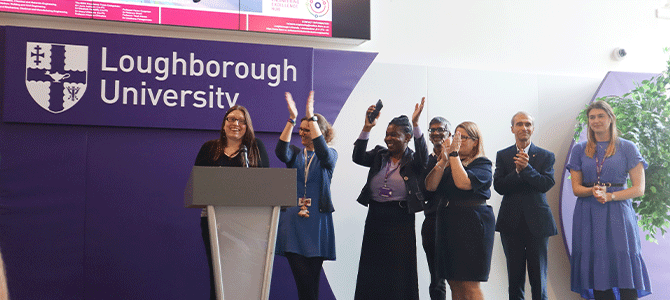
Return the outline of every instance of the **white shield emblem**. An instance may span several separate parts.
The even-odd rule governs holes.
[[[84,94],[87,84],[88,54],[88,46],[58,44],[27,42],[26,55],[26,87],[32,97],[42,108],[55,114],[63,112],[74,106]]]

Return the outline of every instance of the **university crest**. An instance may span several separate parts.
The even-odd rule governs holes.
[[[26,76],[25,81],[27,89],[34,100],[44,109],[56,114],[63,112],[74,106],[83,96],[87,86],[88,52],[88,46],[28,42],[27,41],[26,54]]]

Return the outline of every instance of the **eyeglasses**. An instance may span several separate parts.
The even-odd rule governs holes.
[[[246,121],[243,119],[237,119],[233,117],[227,117],[224,119],[228,122],[233,123],[238,122],[239,125],[246,125]]]
[[[300,132],[310,133],[310,129],[308,129],[300,127],[299,129],[299,133]]]
[[[446,132],[450,135],[451,133],[446,130],[448,129],[441,127],[436,127],[434,128],[429,128],[428,131],[430,133],[442,133]]]
[[[462,135],[461,138],[463,140],[467,140],[469,139],[474,141],[478,139],[477,138],[469,137],[471,136],[466,136]]]

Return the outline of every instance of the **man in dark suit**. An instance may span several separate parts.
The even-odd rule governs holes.
[[[545,193],[555,184],[553,167],[555,160],[554,154],[531,143],[531,136],[534,130],[534,120],[528,113],[518,112],[513,116],[511,130],[516,140],[515,144],[498,152],[496,160],[496,169],[494,175],[494,188],[503,197],[497,220],[496,229],[500,234],[507,262],[509,299],[524,299],[525,276],[527,267],[533,300],[547,299],[546,284],[548,244],[549,237],[557,234],[557,229],[549,206],[546,199]]]

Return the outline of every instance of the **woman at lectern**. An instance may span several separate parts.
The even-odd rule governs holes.
[[[338,156],[336,150],[327,146],[334,136],[332,127],[322,115],[313,113],[314,94],[312,90],[308,97],[305,116],[300,121],[299,133],[303,149],[289,144],[298,112],[291,94],[287,92],[285,96],[289,112],[289,117],[275,149],[276,156],[290,168],[297,168],[297,206],[282,211],[279,220],[275,254],[287,257],[296,283],[299,299],[318,299],[321,268],[324,260],[335,260],[335,242],[332,215],[334,210],[331,199],[330,184]]]
[[[360,194],[357,201],[368,208],[363,238],[355,294],[355,300],[386,299],[411,300],[419,299],[415,226],[415,213],[423,209],[424,200],[421,177],[428,159],[428,152],[425,140],[417,123],[425,102],[425,97],[420,104],[416,104],[411,123],[408,117],[404,115],[394,118],[386,129],[385,143],[387,147],[378,146],[370,151],[366,151],[370,131],[376,124],[379,117],[369,118],[370,114],[375,110],[375,106],[370,106],[366,112],[364,128],[354,145],[353,158],[354,163],[369,168],[367,181]],[[407,146],[413,137],[415,152]]]
[[[219,139],[211,140],[202,145],[195,162],[195,166],[243,167],[245,164],[241,149],[244,145],[248,152],[249,167],[269,167],[269,159],[264,145],[261,140],[257,139],[255,136],[250,116],[248,110],[244,106],[237,105],[230,108],[225,114],[221,128]],[[201,223],[202,235],[205,245],[209,265],[210,275],[210,299],[216,299],[211,252],[210,238],[208,226],[207,212],[204,208],[201,213]]]

